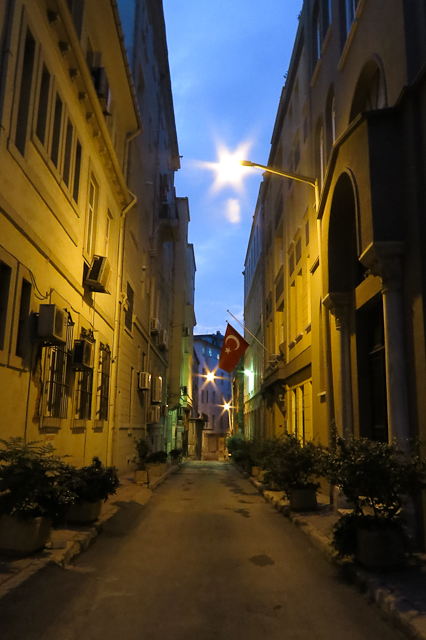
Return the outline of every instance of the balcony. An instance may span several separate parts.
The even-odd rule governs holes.
[[[162,242],[178,242],[180,239],[179,219],[175,215],[175,207],[167,203],[163,203],[160,205],[159,218],[159,234]]]

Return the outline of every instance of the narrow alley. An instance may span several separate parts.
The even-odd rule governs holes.
[[[95,544],[66,569],[50,565],[0,601],[1,636],[2,640],[154,640],[223,640],[227,639],[308,640],[397,640],[403,638],[380,617],[379,610],[353,587],[346,584],[337,567],[328,563],[301,532],[272,508],[232,464],[224,462],[188,462],[159,488],[145,507],[133,502],[123,503],[119,512],[107,522]]]

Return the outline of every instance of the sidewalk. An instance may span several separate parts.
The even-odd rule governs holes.
[[[45,549],[28,557],[20,558],[11,557],[4,555],[0,555],[0,599],[16,588],[34,574],[50,564],[55,564],[64,567],[70,563],[73,558],[88,548],[95,538],[102,530],[103,524],[117,513],[120,508],[120,503],[131,502],[136,502],[142,505],[146,504],[150,499],[154,490],[171,474],[178,470],[180,466],[171,466],[163,476],[153,478],[149,490],[145,484],[136,484],[133,480],[133,474],[120,478],[120,486],[115,495],[111,496],[103,505],[100,517],[96,522],[86,525],[78,525],[54,529],[50,541]]]
[[[363,569],[351,561],[338,559],[331,545],[331,528],[340,517],[324,496],[318,495],[318,509],[314,512],[295,513],[290,510],[289,503],[283,496],[283,491],[267,491],[263,484],[245,474],[268,502],[303,531],[315,546],[321,550],[332,562],[340,566],[346,578],[355,584],[380,607],[384,615],[397,628],[409,638],[420,640],[426,640],[426,554],[412,554],[409,558],[406,567],[402,570],[384,573],[374,573]]]

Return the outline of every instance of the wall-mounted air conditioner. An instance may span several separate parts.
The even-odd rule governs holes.
[[[109,293],[109,283],[111,275],[111,266],[106,256],[94,255],[92,259],[92,263],[85,279],[84,284],[93,291],[105,293]]]
[[[72,367],[77,370],[84,370],[93,368],[94,356],[94,343],[86,339],[82,338],[74,341],[74,346],[72,360]]]
[[[161,415],[161,408],[158,404],[158,406],[151,406],[148,411],[147,418],[147,423],[150,424],[158,423],[160,421]]]
[[[159,332],[158,344],[159,348],[163,349],[167,349],[168,347],[168,334],[166,330],[162,328]]]
[[[149,390],[151,382],[151,374],[147,372],[139,372],[138,375],[138,389],[141,390]]]
[[[153,377],[152,379],[151,390],[151,402],[154,403],[161,403],[162,399],[162,378],[160,377]]]
[[[68,314],[66,310],[60,308],[54,304],[41,304],[39,310],[37,330],[38,337],[44,341],[53,344],[65,344],[67,340],[67,336]]]
[[[150,330],[151,334],[156,334],[159,332],[160,328],[160,323],[158,318],[151,318],[150,325]]]

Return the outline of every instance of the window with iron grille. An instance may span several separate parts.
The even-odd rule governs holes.
[[[75,418],[82,420],[87,420],[91,418],[92,395],[93,385],[93,369],[88,369],[86,370],[77,372],[76,381],[76,395]]]
[[[69,355],[72,349],[73,333],[74,324],[68,314],[67,335],[67,339],[66,344],[48,347],[46,357],[46,373],[45,394],[44,417],[61,418],[66,418],[67,414],[69,393],[69,387],[67,379],[67,367]]]
[[[108,420],[109,400],[109,385],[111,361],[111,352],[109,346],[101,343],[100,346],[99,360],[98,377],[97,400],[96,420]]]

